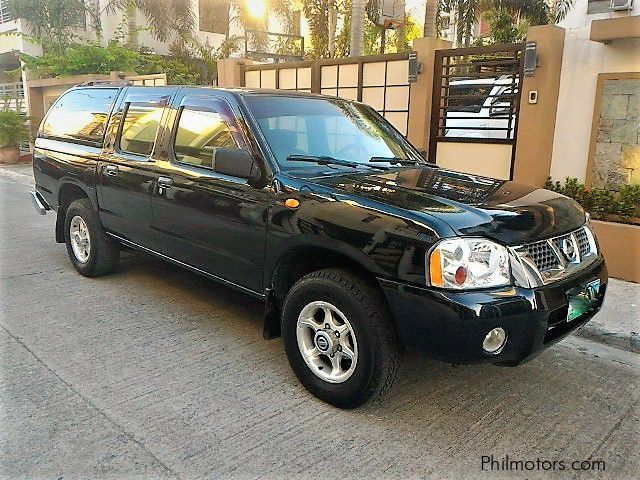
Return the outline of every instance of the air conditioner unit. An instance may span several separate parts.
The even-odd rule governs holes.
[[[631,10],[633,5],[633,0],[610,0],[610,3],[609,10],[618,11],[627,10]]]

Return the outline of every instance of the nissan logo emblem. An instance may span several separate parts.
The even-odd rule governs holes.
[[[566,257],[569,261],[574,261],[576,258],[576,251],[572,240],[568,238],[564,238],[562,242],[562,251]]]
[[[316,339],[316,344],[318,349],[322,351],[326,351],[329,347],[329,342],[326,337],[322,336],[318,336]]]

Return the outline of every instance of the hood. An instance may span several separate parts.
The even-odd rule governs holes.
[[[396,208],[436,217],[445,222],[459,235],[488,237],[509,245],[517,245],[556,236],[577,228],[585,222],[585,214],[582,208],[573,200],[551,191],[528,186],[509,181],[498,180],[480,176],[425,166],[371,173],[354,172],[343,175],[306,179],[311,183],[316,183],[340,192],[383,203]]]

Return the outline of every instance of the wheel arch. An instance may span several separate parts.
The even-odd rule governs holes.
[[[346,253],[335,249],[313,245],[300,245],[288,249],[282,253],[266,277],[267,293],[263,337],[268,338],[275,338],[280,336],[281,308],[283,301],[291,287],[301,278],[312,272],[327,268],[338,268],[350,271],[362,276],[380,293],[382,300],[386,303],[386,299],[376,278],[376,273],[374,268]]]
[[[94,208],[97,207],[95,195],[86,188],[86,186],[74,181],[62,181],[58,191],[58,199],[56,225],[55,229],[56,241],[58,243],[64,243],[64,227],[67,209],[72,202],[78,199],[86,198],[90,200]]]

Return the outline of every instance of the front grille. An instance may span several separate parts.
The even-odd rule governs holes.
[[[585,228],[581,228],[575,232],[576,239],[578,244],[579,252],[581,257],[587,255],[590,251],[590,246],[589,239],[586,232]]]
[[[561,266],[558,258],[548,241],[541,241],[530,244],[524,246],[525,249],[535,264],[539,271],[547,271]]]
[[[584,264],[589,263],[594,259],[596,254],[594,241],[586,225],[576,230],[553,238],[524,245],[515,249],[518,254],[532,269],[537,271],[537,275],[544,284],[555,281],[581,268]]]

